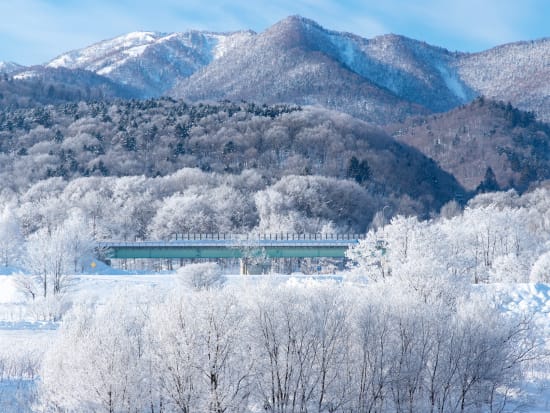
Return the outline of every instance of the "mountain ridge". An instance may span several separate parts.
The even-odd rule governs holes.
[[[550,55],[550,38],[510,43],[475,53],[454,51],[396,34],[381,35],[368,39],[352,33],[329,30],[309,18],[294,15],[280,21],[260,33],[250,31],[224,32],[191,31],[171,33],[155,32],[133,32],[59,55],[44,66],[85,70],[137,91],[137,98],[173,96],[191,101],[244,100],[260,103],[284,103],[321,106],[333,110],[339,110],[373,123],[384,124],[402,120],[409,116],[445,112],[470,102],[480,95],[497,100],[509,101],[520,109],[534,112],[542,121],[550,121],[550,85],[544,80],[550,78],[550,69],[544,57]],[[16,73],[25,77],[25,69],[20,67]]]
[[[88,70],[123,84],[142,89],[144,97],[159,95],[168,89],[177,78],[188,76],[199,67],[206,65],[223,54],[229,48],[237,44],[253,32],[247,31],[221,33],[205,32],[193,30],[187,32],[175,33],[168,33],[144,31],[140,32],[133,32],[95,43],[85,48],[71,51],[58,56],[46,64],[46,67],[66,67],[70,69],[81,69]]]

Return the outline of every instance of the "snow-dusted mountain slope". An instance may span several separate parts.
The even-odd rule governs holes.
[[[426,113],[430,111],[414,102],[402,99],[386,87],[381,87],[360,73],[367,65],[361,55],[362,39],[355,36],[326,31],[313,21],[294,16],[281,21],[264,32],[250,38],[241,47],[236,48],[186,79],[181,80],[171,93],[175,96],[191,100],[214,99],[244,100],[270,103],[275,102],[295,103],[305,105],[318,105],[342,111],[375,122],[385,122],[399,120],[411,114]]]
[[[452,53],[445,49],[433,46],[423,42],[396,35],[385,35],[368,40],[360,39],[360,54],[355,70],[378,85],[387,88],[402,98],[421,104],[437,112],[445,111],[469,101],[475,97],[476,93],[466,84],[460,78],[454,67],[454,61],[459,55]]]
[[[143,90],[145,96],[157,96],[172,87],[177,79],[188,77],[197,70],[224,54],[233,47],[237,47],[241,42],[252,36],[252,31],[219,34],[193,31],[183,33],[135,32],[97,43],[86,48],[69,52],[59,56],[47,64],[48,67],[63,67],[71,69],[82,69],[89,70],[117,82]]]
[[[495,99],[509,101],[515,106],[521,109],[535,112],[540,119],[549,122],[550,118],[550,38],[535,41],[506,44],[480,53],[466,55],[462,55],[455,63],[456,70],[462,80],[479,94]]]
[[[12,105],[19,107],[26,107],[47,104],[57,104],[85,100],[108,100],[118,98],[127,99],[138,98],[142,96],[142,91],[119,83],[89,71],[80,69],[52,68],[41,66],[32,66],[10,74],[12,81],[8,82],[3,81],[3,75],[0,79],[0,106],[4,107]]]
[[[367,39],[348,33],[329,31],[311,20],[292,15],[278,24],[277,28],[280,32],[301,30],[303,34],[302,41],[304,47],[311,50],[317,50],[329,56],[349,70],[404,99],[417,103],[436,111],[444,111],[470,100],[476,95],[459,78],[453,65],[456,55],[444,49],[398,35],[388,35]]]
[[[260,101],[281,101],[318,104],[341,110],[371,120],[378,116],[373,110],[384,113],[392,110],[390,99],[378,101],[389,92],[399,99],[402,107],[404,102],[417,104],[436,112],[446,111],[471,101],[479,95],[507,101],[525,110],[534,111],[542,120],[550,120],[549,67],[547,63],[550,53],[550,39],[510,44],[476,54],[453,52],[402,36],[388,35],[367,39],[350,34],[327,30],[310,20],[295,15],[276,24],[264,32],[249,39],[245,47],[237,48],[178,84],[173,91],[174,95],[194,99],[225,98],[243,98]],[[376,94],[370,88],[366,101],[358,84],[368,84],[377,89]],[[377,121],[385,121],[384,114]],[[326,75],[318,76],[323,70]]]
[[[486,180],[488,167],[492,170],[496,182],[501,189],[515,189],[523,193],[531,184],[550,179],[550,125],[535,121],[530,113],[521,111],[507,104],[479,98],[470,103],[445,113],[418,118],[411,118],[399,124],[387,126],[386,130],[398,140],[414,147],[438,163],[440,167],[454,176],[465,189],[473,191]]]
[[[8,74],[16,72],[24,69],[24,66],[18,64],[13,62],[8,62],[0,61],[0,73],[5,74],[3,73]]]

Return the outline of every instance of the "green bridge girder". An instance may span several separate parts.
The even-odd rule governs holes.
[[[98,247],[107,251],[106,256],[112,259],[193,259],[202,258],[209,259],[252,258],[256,257],[275,258],[345,258],[345,253],[350,246],[356,244],[357,240],[346,239],[348,240],[320,240],[314,241],[264,240],[252,243],[248,242],[237,243],[233,242],[208,240],[196,241],[150,242],[99,242]]]

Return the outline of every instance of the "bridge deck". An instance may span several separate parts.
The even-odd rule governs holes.
[[[98,247],[110,251],[107,255],[111,258],[171,258],[175,259],[208,258],[212,259],[219,258],[239,258],[265,256],[267,258],[309,258],[318,257],[343,258],[347,249],[358,242],[358,238],[352,239],[348,237],[348,239],[239,239],[190,239],[167,241],[145,241],[135,242],[113,241],[98,243]]]

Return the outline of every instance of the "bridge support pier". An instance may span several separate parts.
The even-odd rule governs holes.
[[[248,261],[246,258],[242,258],[238,261],[240,261],[240,275],[248,275]]]
[[[258,262],[257,263],[255,259],[248,257],[244,258],[240,258],[240,275],[256,275],[269,274],[272,268],[272,260],[262,260],[262,262]]]

